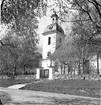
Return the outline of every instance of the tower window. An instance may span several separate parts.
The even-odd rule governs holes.
[[[47,56],[50,56],[51,54],[50,50],[47,54]]]
[[[51,37],[49,37],[48,40],[48,45],[52,44],[51,43]]]

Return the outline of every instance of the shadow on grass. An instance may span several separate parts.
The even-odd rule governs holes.
[[[79,98],[71,99],[59,99],[53,98],[54,100],[55,105],[100,105],[100,100],[96,100],[82,99],[77,99]]]
[[[12,100],[9,94],[4,92],[0,91],[0,97],[1,101],[3,104],[3,105],[8,103],[8,102],[12,101]]]

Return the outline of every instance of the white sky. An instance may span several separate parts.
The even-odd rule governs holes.
[[[9,30],[7,28],[7,26],[6,26],[2,24],[2,26],[0,23],[0,40],[5,37],[5,36]]]

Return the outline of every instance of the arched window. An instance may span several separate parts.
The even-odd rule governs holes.
[[[48,40],[48,45],[52,44],[51,43],[51,37],[49,37]]]
[[[50,50],[47,54],[47,56],[50,56],[51,54]]]

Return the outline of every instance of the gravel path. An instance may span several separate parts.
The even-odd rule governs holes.
[[[28,84],[16,84],[18,85],[13,85],[8,87],[8,88],[13,89],[19,89],[27,85]]]
[[[29,84],[35,83],[42,82],[42,80],[38,81],[37,81],[26,83],[22,84],[18,84],[7,87],[7,88],[14,89],[19,89]]]

